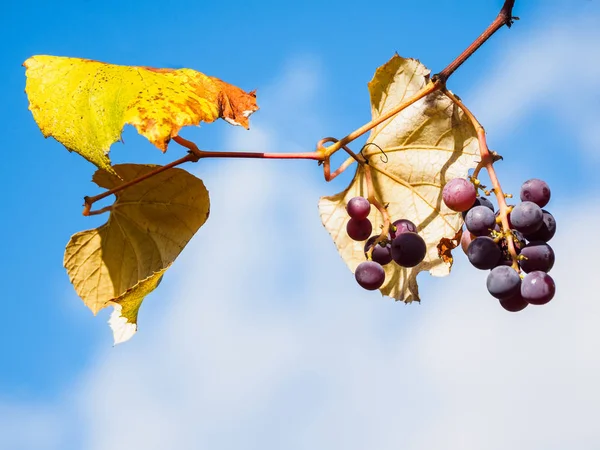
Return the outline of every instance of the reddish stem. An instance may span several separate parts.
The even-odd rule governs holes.
[[[317,144],[317,152],[325,155],[326,156],[330,156],[342,148],[383,122],[389,119],[417,101],[431,93],[436,91],[442,88],[442,84],[437,82],[430,82],[412,97],[402,103],[395,108],[355,130],[343,138],[328,147]],[[319,143],[323,141],[322,139]]]
[[[189,153],[186,156],[181,158],[166,165],[157,168],[137,178],[133,179],[105,192],[95,196],[88,196],[84,197],[84,209],[82,214],[85,216],[100,214],[107,211],[107,207],[97,211],[91,211],[91,208],[94,203],[133,185],[137,184],[162,172],[186,162],[193,162],[197,161],[196,155]]]
[[[518,20],[518,18],[512,16],[512,11],[514,6],[515,0],[506,0],[501,10],[496,18],[477,39],[443,70],[433,77],[438,80],[443,84],[445,84],[448,78],[497,31],[504,26],[510,27],[514,20]]]
[[[328,182],[332,180],[342,173],[352,164],[357,161],[353,157],[349,157],[346,161],[343,162],[337,170],[330,174],[330,158],[326,158],[324,162],[324,176],[326,181]]]
[[[114,188],[95,196],[88,196],[84,197],[84,206],[83,215],[87,216],[99,214],[110,210],[111,206],[95,211],[91,211],[92,205],[96,202],[165,171],[186,162],[196,162],[203,158],[217,158],[221,157],[234,158],[286,159],[305,159],[323,161],[323,157],[321,153],[317,152],[293,153],[266,153],[244,152],[220,152],[202,151],[192,142],[178,136],[172,139],[179,144],[187,148],[189,152],[186,156],[158,168],[132,180],[126,182]]]
[[[367,193],[369,202],[376,207],[381,214],[383,219],[382,230],[380,234],[375,241],[367,253],[370,260],[374,246],[374,245],[386,239],[387,239],[391,223],[391,219],[387,209],[377,198],[372,178],[372,176],[369,164],[363,164],[367,188]]]
[[[302,159],[322,161],[324,158],[322,154],[318,152],[283,153],[271,153],[249,152],[234,152],[208,151],[200,150],[196,144],[179,136],[177,136],[172,139],[179,144],[185,147],[199,159],[208,158],[239,158],[262,159]]]
[[[341,146],[350,156],[350,158],[343,162],[335,172],[330,173],[330,155],[324,156],[323,165],[324,163],[324,176],[326,181],[328,182],[332,180],[348,168],[355,161],[361,164],[365,162],[364,156],[355,154],[346,144]],[[333,137],[327,137],[322,139],[317,143],[318,153],[324,155],[329,147],[324,147],[325,143],[333,142],[335,145],[340,141]]]

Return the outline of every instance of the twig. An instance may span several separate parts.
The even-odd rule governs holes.
[[[187,162],[196,162],[204,158],[217,158],[221,157],[234,158],[286,159],[305,159],[323,161],[323,156],[317,152],[295,153],[271,153],[237,152],[220,152],[204,151],[199,149],[196,144],[179,136],[172,138],[177,143],[188,149],[188,154],[184,157],[160,167],[137,178],[124,183],[114,188],[95,196],[88,196],[84,197],[84,206],[83,215],[86,216],[99,214],[110,210],[106,208],[96,211],[91,211],[92,205],[96,202],[129,187],[154,176],[166,170]]]
[[[495,33],[504,26],[510,27],[517,18],[512,16],[512,11],[514,6],[515,0],[506,0],[501,10],[496,18],[476,40],[442,71],[433,77],[434,80],[437,79],[444,85],[449,77]]]
[[[181,158],[166,165],[157,168],[139,177],[126,182],[116,187],[95,196],[88,196],[84,197],[84,209],[82,214],[85,216],[96,215],[110,210],[110,206],[97,211],[91,211],[91,208],[94,203],[131,186],[137,184],[162,172],[186,162],[193,162],[197,161],[197,157],[193,153],[188,153],[186,156]]]
[[[323,155],[318,152],[282,153],[241,152],[204,151],[199,149],[196,144],[177,135],[173,140],[186,148],[199,159],[208,158],[238,158],[261,159],[298,159],[324,161]]]
[[[369,258],[371,256],[374,245],[386,239],[387,239],[391,223],[391,219],[387,208],[381,204],[377,198],[371,175],[371,167],[367,164],[363,164],[367,187],[368,201],[372,204],[379,210],[383,218],[382,231],[368,251]]]
[[[324,167],[323,166],[325,180],[328,182],[332,180],[348,168],[352,163],[356,161],[360,164],[367,162],[362,154],[356,154],[346,145],[342,145],[341,148],[351,156],[345,161],[344,161],[336,171],[330,174],[330,156],[325,156],[323,161]],[[329,147],[324,147],[324,144],[331,142],[336,143],[340,141],[333,137],[327,137],[320,140],[317,144],[317,149],[327,149]],[[317,152],[321,153],[319,150]]]
[[[352,164],[357,161],[352,157],[348,158],[339,166],[337,170],[330,174],[330,159],[328,156],[324,161],[324,177],[327,182],[331,181],[343,172]]]
[[[328,147],[325,147],[317,145],[317,152],[321,153],[326,157],[331,155],[372,129],[384,121],[389,119],[417,101],[431,93],[437,91],[444,86],[440,83],[435,83],[431,81],[412,97],[376,119],[374,119],[362,126]]]

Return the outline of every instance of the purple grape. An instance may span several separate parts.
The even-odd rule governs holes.
[[[533,233],[538,230],[539,230],[543,223],[543,213],[541,208],[536,203],[525,201],[516,205],[510,213],[510,220],[513,228],[526,235]]]
[[[475,202],[472,206],[472,207],[479,206],[485,206],[492,210],[493,213],[495,210],[493,203],[487,198],[485,197],[476,197]],[[463,219],[465,218],[468,211],[463,211],[462,213]]]
[[[403,267],[414,267],[423,261],[427,251],[426,244],[422,237],[416,233],[410,232],[406,232],[399,235],[392,240],[391,251],[393,260],[399,265]]]
[[[553,216],[547,210],[542,210],[543,214],[543,221],[542,226],[538,230],[533,233],[526,235],[526,238],[530,241],[542,241],[547,242],[551,240],[554,235],[556,231],[556,222]]]
[[[510,297],[505,299],[499,300],[501,306],[506,310],[510,312],[517,312],[522,310],[530,304],[527,301],[526,302],[518,291],[516,294]]]
[[[495,225],[495,216],[492,210],[491,210],[485,206],[476,206],[469,210],[465,218],[465,225],[470,232],[477,236],[481,236],[488,235]]]
[[[494,268],[498,263],[501,257],[501,250],[491,237],[476,237],[469,245],[467,249],[467,257],[473,266],[481,270],[486,270]]]
[[[487,278],[486,284],[489,293],[496,298],[501,299],[507,299],[517,294],[519,291],[521,283],[521,279],[518,273],[512,267],[504,266],[497,266],[491,270]]]
[[[511,258],[505,257],[505,255],[502,255],[502,256],[498,262],[495,267],[498,266],[505,266],[512,267],[512,263],[513,263]]]
[[[463,178],[454,178],[445,184],[442,193],[443,200],[447,207],[455,211],[460,212],[468,210],[474,204],[476,197],[476,190],[473,183]]]
[[[527,273],[535,271],[549,272],[553,266],[555,261],[555,255],[551,247],[547,243],[540,241],[530,243],[522,249],[521,253],[526,259],[520,261],[520,266],[523,271]]]
[[[547,183],[539,179],[531,179],[522,184],[520,193],[520,197],[521,201],[529,201],[534,203],[543,208],[549,201],[551,196],[551,192],[549,187]]]
[[[416,225],[411,221],[407,219],[400,219],[393,222],[393,226],[396,227],[396,231],[390,231],[390,235],[392,239],[401,234],[405,232],[412,232],[416,233],[417,229]]]
[[[376,262],[383,266],[391,262],[392,261],[391,250],[391,246],[389,242],[385,243],[382,247],[381,243],[374,244],[378,236],[376,235],[369,238],[366,243],[364,248],[365,252],[365,258],[367,255],[367,251],[374,245],[372,252],[371,259]]]
[[[360,286],[367,290],[375,290],[380,288],[385,280],[385,272],[382,266],[376,262],[372,261],[364,261],[358,265],[355,271],[355,278]]]
[[[369,219],[365,219],[359,220],[351,218],[348,222],[346,228],[347,233],[350,238],[356,241],[363,241],[367,239],[371,234],[372,230],[372,225]]]
[[[366,219],[370,212],[371,206],[370,202],[366,198],[358,196],[349,200],[346,206],[347,214],[352,218],[357,220],[361,220]]]
[[[554,297],[555,291],[555,284],[552,278],[547,273],[540,271],[534,271],[525,275],[521,287],[521,295],[528,303],[536,305],[542,305],[547,303]]]

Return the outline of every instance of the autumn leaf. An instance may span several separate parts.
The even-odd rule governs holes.
[[[248,116],[258,109],[254,92],[248,93],[217,78],[211,77],[190,69],[156,69],[147,67],[121,66],[83,59],[40,55],[29,58],[24,64],[26,68],[26,91],[34,118],[45,137],[53,137],[71,151],[75,151],[100,168],[112,172],[108,155],[110,146],[120,138],[124,125],[131,124],[156,147],[165,152],[170,140],[175,137],[183,126],[215,121],[220,117],[232,124],[248,127]]]
[[[141,301],[156,285],[156,274],[164,272],[180,253],[191,238],[207,219],[209,212],[209,195],[202,181],[183,169],[171,168],[117,193],[107,223],[97,228],[77,233],[71,237],[65,251],[64,265],[77,293],[94,314],[110,304],[120,304],[130,318],[134,317],[128,311],[128,304]],[[118,176],[99,169],[92,180],[101,187],[111,189],[123,182],[118,177],[126,181],[136,178],[154,169],[151,165],[124,164],[113,166]]]
[[[364,148],[363,155],[368,158],[375,191],[382,204],[387,204],[392,220],[404,218],[414,222],[427,245],[427,253],[423,262],[412,268],[403,268],[394,263],[385,265],[386,281],[380,290],[385,295],[407,302],[419,300],[417,276],[421,271],[428,271],[435,276],[444,276],[450,272],[451,262],[440,258],[438,246],[443,239],[452,239],[463,224],[461,215],[447,208],[442,201],[442,186],[450,179],[467,175],[469,169],[474,168],[479,157],[475,130],[469,121],[452,101],[441,92],[434,92],[373,129],[368,140],[369,145]],[[395,56],[378,69],[369,85],[373,119],[377,118],[420,91],[428,83],[430,71],[418,61]],[[352,271],[365,259],[364,243],[351,240],[346,233],[346,225],[349,218],[345,209],[346,202],[357,195],[367,197],[364,166],[359,166],[350,186],[341,193],[320,199],[319,210],[324,225],[331,235],[342,257]],[[374,207],[369,217],[376,233],[384,222],[379,212]]]
[[[168,266],[139,282],[120,296],[110,301],[109,304],[115,307],[109,320],[109,324],[113,332],[114,342],[115,345],[129,340],[137,331],[137,322],[138,312],[141,305],[146,296],[152,292],[158,285]]]

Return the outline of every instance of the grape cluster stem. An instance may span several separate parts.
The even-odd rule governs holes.
[[[370,259],[375,244],[387,240],[391,223],[391,217],[386,207],[378,200],[372,179],[371,169],[369,165],[365,163],[364,170],[367,188],[368,199],[370,203],[378,209],[383,218],[382,231],[371,247],[368,251],[368,255]]]
[[[473,175],[474,179],[478,177],[479,170],[484,167],[487,171],[493,187],[493,191],[497,199],[500,212],[499,217],[501,222],[503,233],[507,241],[508,249],[512,259],[512,267],[519,273],[518,256],[514,244],[514,238],[508,222],[508,213],[510,212],[506,201],[507,196],[503,191],[493,165],[498,156],[489,151],[487,144],[485,130],[470,110],[463,104],[461,100],[449,91],[444,88],[443,93],[459,107],[469,119],[474,127],[477,135],[481,159],[479,164]]]

